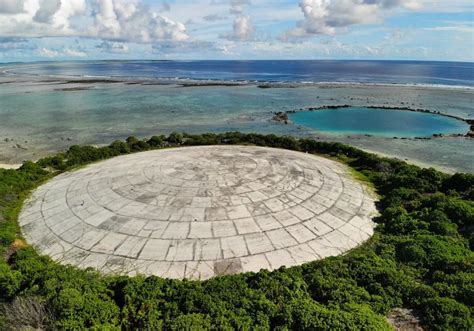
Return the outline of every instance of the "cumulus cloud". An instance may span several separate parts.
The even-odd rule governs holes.
[[[311,0],[302,0],[298,3],[305,19],[297,23],[297,26],[285,32],[280,38],[287,41],[314,35],[334,35],[340,30],[352,25],[361,24],[371,24],[380,21],[383,11],[399,7],[403,7],[409,9],[415,9],[419,8],[419,1],[411,0]]]
[[[103,34],[114,37],[119,35],[121,28],[117,15],[114,0],[96,0],[94,4],[94,9],[93,13],[95,21],[95,24],[92,29],[93,33],[98,35]],[[133,5],[129,9],[124,6],[118,6],[119,13],[122,13],[127,11],[129,12],[135,9]]]
[[[249,5],[251,4],[250,0],[231,0],[230,3],[230,7],[229,12],[232,14],[240,15],[243,13],[245,5]]]
[[[389,53],[404,58],[420,58],[421,48],[414,53],[403,54],[404,49],[412,49],[419,44],[431,45],[439,33],[444,37],[436,47],[446,49],[443,45],[452,46],[456,38],[460,38],[462,46],[451,52],[455,57],[466,56],[465,45],[471,45],[473,27],[470,21],[463,22],[456,18],[454,22],[440,21],[427,23],[427,17],[421,17],[415,28],[405,28],[390,33],[390,29],[379,26],[375,29],[364,29],[360,45],[355,38],[346,44],[335,42],[339,33],[350,32],[350,27],[383,22],[387,16],[422,8],[422,12],[462,12],[471,6],[472,0],[314,0],[282,1],[275,5],[276,1],[252,0],[199,0],[189,1],[155,0],[0,0],[0,58],[15,61],[25,53],[31,58],[42,57],[80,57],[86,54],[84,50],[92,57],[115,53],[128,58],[155,55],[162,57],[215,58],[221,56],[232,58],[294,57],[384,57]],[[412,27],[417,18],[403,18],[397,22],[402,26],[407,22]],[[316,35],[321,36],[313,41],[308,37]],[[381,33],[386,33],[386,37],[381,40]],[[242,47],[241,42],[252,42]]]
[[[189,38],[184,24],[172,20],[158,14],[141,3],[125,2],[114,0],[96,0],[94,4],[94,19],[95,23],[90,32],[93,36],[109,39],[115,39],[136,42],[151,42],[164,40],[183,41]]]
[[[51,58],[59,56],[59,52],[57,51],[45,48],[41,48],[39,51],[39,55],[45,57]]]
[[[54,15],[60,8],[61,6],[61,0],[42,0],[40,3],[40,7],[33,18],[34,21],[41,23],[51,23]]]
[[[251,5],[251,0],[230,0],[230,7],[229,12],[235,16],[233,22],[232,31],[223,33],[218,36],[222,39],[226,39],[230,41],[255,41],[255,27],[252,20],[249,15],[244,15],[244,10],[246,5]]]
[[[183,41],[189,38],[185,25],[161,15],[139,1],[117,0],[70,0],[29,0],[25,2],[21,1],[0,0],[0,36],[33,37],[57,37],[66,36],[93,37],[106,40],[149,43],[164,40]]]
[[[241,41],[249,41],[254,39],[254,34],[255,30],[252,22],[249,16],[245,16],[237,16],[234,20],[233,26],[233,30],[229,33],[223,34],[221,37],[228,40]]]
[[[25,0],[0,0],[0,13],[7,14],[16,14],[20,13],[25,12]]]
[[[39,49],[39,55],[43,57],[51,58],[62,57],[84,57],[88,55],[84,52],[79,50],[75,50],[68,48],[65,49],[61,51],[58,50],[45,48],[44,47]]]
[[[29,0],[25,2],[24,12],[13,14],[0,13],[0,36],[31,37],[71,36],[79,33],[71,27],[71,21],[74,17],[84,14],[86,9],[86,5],[85,0],[76,0],[72,1],[60,0]]]
[[[72,57],[83,57],[87,56],[87,53],[83,51],[66,48],[62,51],[62,55]]]
[[[85,14],[86,10],[86,4],[85,0],[73,0],[75,1],[60,0],[61,4],[58,10],[54,14],[52,21],[52,30],[59,35],[72,35],[77,32],[71,28],[71,19],[74,17]],[[47,25],[46,23],[42,25]]]
[[[102,51],[109,53],[127,53],[129,52],[129,48],[127,44],[126,43],[118,42],[103,41],[102,43],[96,46],[96,48],[100,49]]]

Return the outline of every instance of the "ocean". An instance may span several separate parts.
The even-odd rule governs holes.
[[[413,112],[394,112],[371,109],[391,107],[421,109],[465,119],[474,119],[474,63],[360,61],[84,61],[80,62],[13,63],[0,65],[0,163],[18,163],[28,159],[37,159],[65,149],[74,144],[102,145],[132,135],[143,137],[175,131],[194,133],[235,131],[278,134],[340,142],[371,151],[448,171],[474,172],[474,139],[462,137],[469,128],[466,123],[451,117]],[[283,124],[272,120],[275,112],[299,112],[308,108],[347,105],[361,109],[323,112],[315,116],[302,114],[292,122]],[[432,139],[431,135],[443,133],[445,137]],[[414,139],[420,136],[430,139]]]
[[[362,61],[281,60],[277,61],[96,61],[74,62],[46,62],[15,67],[11,72],[33,75],[45,76],[49,75],[67,77],[66,76],[125,79],[142,79],[146,80],[163,78],[181,80],[206,80],[228,82],[260,82],[309,84],[314,83],[349,83],[415,84],[430,85],[465,86],[474,87],[474,63],[439,62],[401,61]]]

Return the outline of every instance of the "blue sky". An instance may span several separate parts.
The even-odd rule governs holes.
[[[55,60],[126,59],[378,59],[474,61],[474,3],[470,0],[293,0],[267,1],[261,0],[18,0],[0,0],[0,62]]]

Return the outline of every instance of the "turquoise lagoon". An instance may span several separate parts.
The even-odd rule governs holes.
[[[469,126],[463,121],[450,117],[427,113],[393,109],[358,107],[327,109],[312,111],[303,111],[290,114],[289,118],[295,125],[301,125],[319,132],[323,132],[342,135],[353,134],[364,134],[385,137],[428,137],[434,134],[464,134],[469,130]]]

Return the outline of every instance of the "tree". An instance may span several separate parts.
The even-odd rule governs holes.
[[[167,140],[169,143],[176,144],[182,144],[183,142],[183,134],[175,132],[173,132],[168,136]]]

